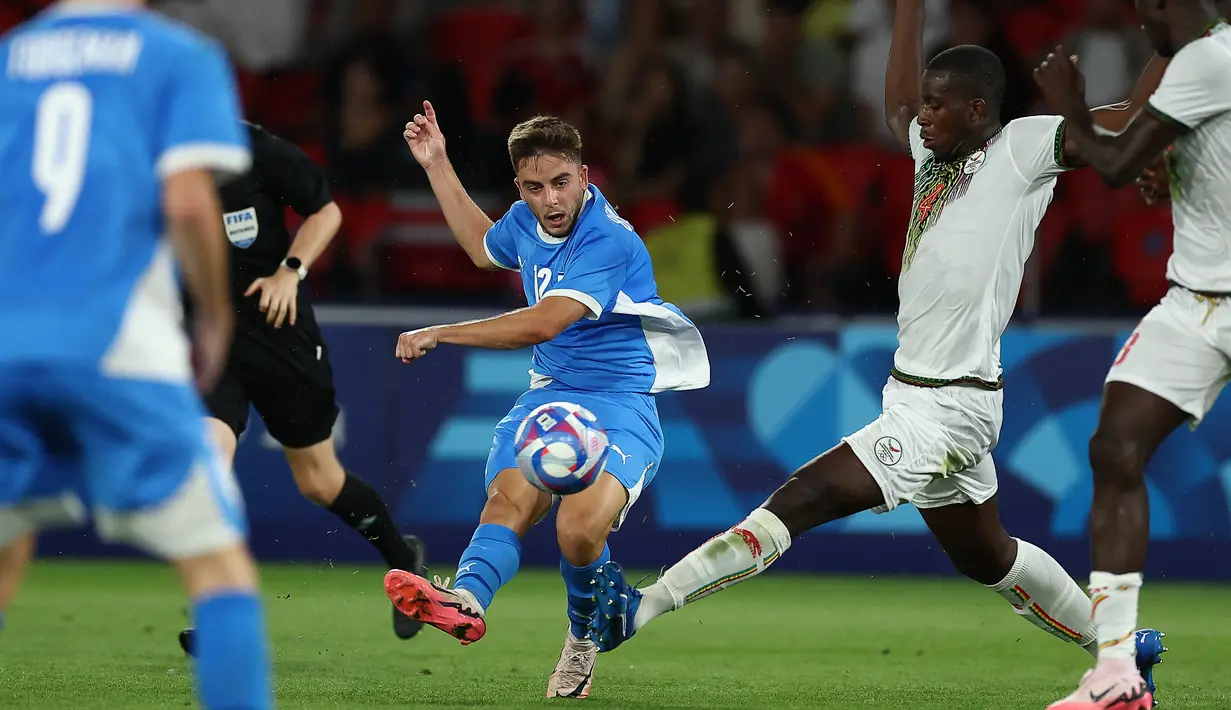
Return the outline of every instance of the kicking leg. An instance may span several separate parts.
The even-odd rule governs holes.
[[[447,589],[447,583],[435,584],[418,575],[402,570],[391,570],[385,578],[386,591],[392,601],[404,614],[449,633],[465,645],[481,639],[486,629],[483,616],[499,588],[511,581],[520,563],[520,538],[549,508],[552,502],[551,496],[531,486],[517,468],[500,470],[489,486],[487,501],[472,539],[459,561],[457,576],[452,589]]]
[[[790,547],[792,539],[810,529],[889,502],[885,491],[845,441],[799,469],[759,508],[729,530],[706,542],[663,573],[659,580],[642,590],[631,589],[615,565],[604,566],[599,573],[598,601],[600,606],[596,621],[597,641],[601,651],[612,650],[655,617],[761,573]]]
[[[1090,622],[1091,602],[1080,587],[1049,554],[1029,542],[1010,537],[999,520],[997,501],[995,495],[980,506],[971,502],[930,508],[920,508],[921,515],[959,572],[994,591],[1009,602],[1016,613],[1037,627],[1062,640],[1074,643],[1095,655],[1096,643]]]
[[[605,472],[591,487],[580,493],[562,498],[557,516],[557,535],[562,554],[560,569],[567,589],[569,628],[560,658],[549,680],[547,697],[588,698],[592,683],[597,647],[589,637],[589,630],[597,605],[594,586],[600,569],[611,559],[607,541],[613,523],[628,502],[629,492],[614,476]]]

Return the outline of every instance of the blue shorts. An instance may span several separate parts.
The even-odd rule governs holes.
[[[102,537],[131,544],[161,557],[175,559],[213,552],[242,542],[246,534],[240,492],[229,466],[224,465],[206,438],[203,407],[191,386],[106,377],[95,368],[43,365],[17,365],[0,372],[0,544],[42,528],[83,523],[88,511],[94,513]]]
[[[655,401],[651,395],[628,393],[605,393],[559,389],[549,387],[531,390],[520,396],[511,410],[497,425],[485,471],[485,488],[489,487],[500,471],[517,468],[514,444],[516,432],[524,419],[537,407],[551,402],[564,401],[582,406],[594,414],[607,433],[611,449],[604,468],[628,490],[628,501],[612,526],[612,530],[618,530],[631,507],[656,474],[663,453],[663,437]]]

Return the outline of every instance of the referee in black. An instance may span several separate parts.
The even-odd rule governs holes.
[[[282,445],[298,488],[306,498],[330,511],[359,532],[378,550],[388,568],[423,571],[425,547],[417,537],[400,534],[379,494],[360,477],[345,470],[337,458],[332,433],[338,413],[328,352],[308,301],[299,295],[299,287],[314,260],[325,250],[341,225],[342,216],[330,193],[324,173],[300,148],[256,125],[247,122],[253,157],[251,170],[220,188],[225,230],[231,245],[231,269],[237,326],[227,367],[215,389],[205,398],[211,435],[227,462],[233,460],[239,437],[246,428],[250,405],[255,406],[271,436]],[[404,640],[414,636],[423,625],[393,610],[395,635]],[[285,223],[284,208],[288,206],[306,219],[292,241]],[[180,633],[180,645],[191,654],[193,629]]]

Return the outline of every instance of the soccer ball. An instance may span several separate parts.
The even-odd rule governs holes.
[[[576,404],[565,402],[552,402],[539,407],[529,414],[518,428],[515,438],[515,449],[518,466],[528,482],[543,491],[559,495],[575,494],[589,487],[601,472],[609,451],[609,441],[605,431],[591,412]]]

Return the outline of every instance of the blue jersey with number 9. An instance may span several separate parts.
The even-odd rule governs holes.
[[[485,248],[489,259],[502,268],[520,272],[527,301],[532,305],[547,297],[571,298],[586,306],[588,314],[552,340],[534,347],[531,386],[601,392],[651,394],[664,391],[698,389],[708,385],[710,377],[708,354],[698,329],[679,309],[659,297],[649,253],[630,223],[620,217],[596,186],[590,185],[572,233],[566,237],[553,237],[541,228],[528,205],[520,200],[485,234]]]
[[[0,39],[0,269],[0,366],[20,362],[96,363],[114,374],[176,380],[187,377],[187,344],[180,325],[181,312],[173,258],[163,238],[162,181],[177,172],[201,168],[232,174],[244,171],[250,162],[247,133],[242,126],[232,71],[221,49],[191,30],[148,11],[64,3],[45,12]]]

